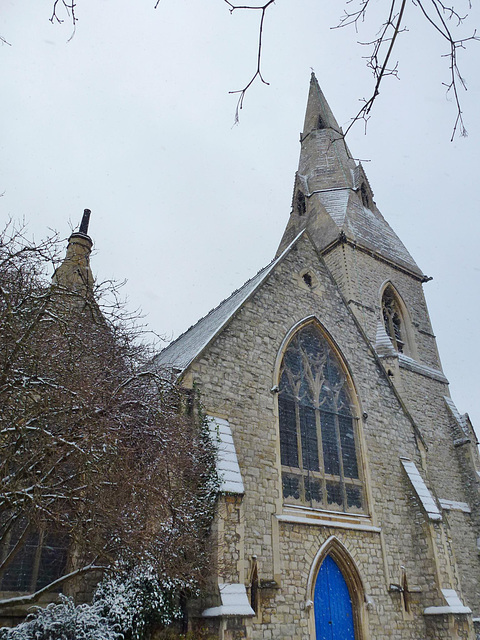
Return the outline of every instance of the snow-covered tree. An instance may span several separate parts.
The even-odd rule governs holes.
[[[91,603],[76,604],[72,598],[60,595],[60,603],[52,603],[44,608],[37,607],[25,620],[14,628],[0,628],[0,640],[146,640],[152,637],[168,640],[212,640],[206,629],[197,629],[194,636],[192,633],[183,634],[178,631],[178,622],[183,616],[182,599],[179,595],[196,593],[198,588],[194,580],[170,579],[161,579],[150,565],[142,565],[131,568],[122,564],[122,569],[116,573],[106,576],[98,586]]]
[[[0,628],[0,640],[63,640],[67,639],[76,640],[125,640],[120,627],[112,625],[111,621],[103,613],[104,607],[102,602],[97,602],[92,605],[88,604],[75,605],[72,598],[61,596],[61,603],[52,603],[43,609],[38,610],[28,616],[27,620],[13,629]]]
[[[18,592],[0,600],[0,608],[36,602],[44,592],[53,590],[73,593],[86,587],[82,582],[88,573],[98,580],[99,572],[106,568],[111,572],[123,564],[147,564],[158,577],[185,583],[200,578],[206,558],[205,539],[215,497],[214,455],[194,399],[177,390],[167,377],[147,368],[148,350],[139,344],[137,332],[120,312],[111,286],[100,292],[91,283],[78,287],[57,276],[53,286],[46,269],[56,262],[60,246],[54,238],[37,244],[28,241],[23,232],[8,227],[0,240],[0,591]]]

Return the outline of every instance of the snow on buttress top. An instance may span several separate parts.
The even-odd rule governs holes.
[[[235,446],[231,429],[228,421],[217,417],[207,416],[207,421],[209,425],[210,436],[217,453],[216,464],[216,468],[220,483],[219,489],[221,493],[243,495],[245,491],[237,456]]]

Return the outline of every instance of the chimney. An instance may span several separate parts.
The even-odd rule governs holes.
[[[65,288],[85,295],[92,291],[93,283],[93,276],[90,267],[90,256],[93,245],[92,240],[88,234],[88,229],[91,211],[85,208],[79,230],[80,231],[72,233],[69,239],[65,258],[61,265],[56,270],[52,279],[53,283]]]

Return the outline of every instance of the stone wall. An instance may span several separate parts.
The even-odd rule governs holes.
[[[393,376],[393,381],[422,435],[428,452],[423,460],[426,473],[431,483],[431,487],[438,498],[469,503],[474,512],[473,516],[465,513],[447,518],[452,524],[449,529],[456,557],[464,559],[459,563],[466,602],[476,611],[480,612],[480,565],[477,542],[480,532],[478,517],[478,477],[474,465],[468,462],[455,445],[457,427],[443,397],[449,395],[448,384],[429,375],[416,373],[401,366],[397,369],[399,376]],[[421,283],[419,279],[360,250],[345,244],[336,248],[324,258],[340,289],[351,305],[352,310],[374,345],[377,324],[381,322],[380,291],[386,280],[391,282],[400,295],[407,308],[409,317],[404,319],[410,324],[410,352],[406,353],[423,365],[441,371],[441,365]],[[472,454],[479,457],[476,450]]]
[[[353,560],[363,581],[364,593],[361,608],[359,638],[452,638],[451,632],[438,629],[422,615],[424,607],[444,605],[439,587],[457,588],[457,584],[447,584],[450,574],[447,565],[456,565],[448,539],[450,529],[440,523],[435,525],[447,542],[439,549],[435,533],[399,462],[401,455],[414,461],[429,486],[432,481],[423,469],[425,459],[411,420],[406,415],[379,360],[365,340],[325,266],[305,235],[212,343],[191,365],[184,380],[198,385],[207,413],[228,419],[233,435],[245,488],[241,509],[225,510],[224,540],[219,539],[225,564],[219,564],[219,580],[248,583],[251,558],[256,555],[260,579],[269,583],[269,588],[260,589],[261,610],[249,626],[252,639],[285,638],[300,640],[314,637],[313,609],[307,605],[313,594],[306,591],[313,561],[323,542],[335,535]],[[296,510],[283,508],[276,395],[270,391],[278,381],[278,371],[285,338],[296,324],[313,315],[318,319],[346,361],[357,396],[358,439],[368,502],[367,514],[345,521],[334,515],[326,526],[324,516],[309,524],[289,520]],[[386,270],[380,262],[377,269],[359,268],[355,286],[360,289],[365,312],[354,312],[368,335],[375,337],[378,309],[378,292],[383,281],[390,279],[412,307],[412,320],[421,360],[433,368],[439,364],[421,287],[409,285],[402,274]],[[390,584],[398,584],[402,570],[406,572],[410,592],[407,612],[401,592],[389,590]],[[334,273],[340,252],[328,256],[329,267]],[[313,276],[311,289],[299,276],[307,270]],[[452,461],[448,461],[450,475],[458,473]],[[455,495],[462,485],[455,481]],[[425,425],[426,440],[431,440]],[[436,419],[428,415],[428,424]]]

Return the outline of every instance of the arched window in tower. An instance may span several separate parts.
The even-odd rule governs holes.
[[[315,508],[349,512],[359,512],[364,510],[364,493],[359,470],[356,425],[349,386],[343,367],[326,338],[314,324],[308,324],[294,335],[284,355],[281,367],[278,398],[283,494],[285,503],[306,505]]]
[[[403,321],[400,305],[392,286],[389,285],[385,288],[382,299],[382,311],[384,324],[387,335],[389,336],[396,351],[403,353],[405,346],[405,325]]]
[[[362,182],[360,190],[362,202],[363,206],[370,209],[371,208],[371,204],[369,194],[366,186],[364,182]]]
[[[301,216],[305,214],[306,212],[306,201],[304,193],[300,190],[298,190],[296,194],[295,201],[295,205],[296,213]]]

